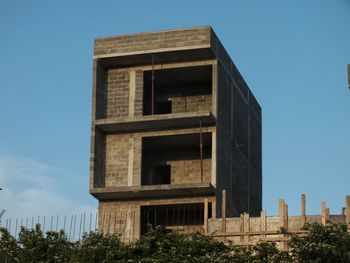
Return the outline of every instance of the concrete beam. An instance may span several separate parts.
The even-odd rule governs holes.
[[[95,125],[99,128],[105,132],[121,133],[123,132],[152,130],[171,129],[182,128],[197,127],[201,118],[203,126],[212,125],[216,124],[216,119],[211,112],[191,112],[189,113],[182,113],[168,114],[152,115],[129,117],[114,118],[104,119],[100,119],[95,121]]]
[[[192,184],[188,184],[166,185],[153,185],[135,186],[117,187],[95,188],[90,191],[93,196],[99,200],[114,200],[112,201],[125,200],[150,199],[166,198],[202,196],[206,196],[215,195],[215,188],[209,183],[196,183]]]

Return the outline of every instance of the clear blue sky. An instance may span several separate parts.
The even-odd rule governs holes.
[[[263,207],[270,214],[276,214],[278,198],[283,197],[289,205],[291,214],[299,214],[300,193],[307,193],[308,213],[320,213],[322,199],[326,199],[332,213],[338,213],[344,204],[344,196],[350,192],[350,92],[347,88],[346,66],[350,61],[350,2],[346,0],[327,1],[323,0],[206,1],[31,1],[1,0],[0,8],[0,186],[4,188],[0,193],[0,209],[5,208],[9,216],[63,213],[95,210],[98,203],[88,194],[93,41],[95,37],[204,25],[211,25],[221,40],[263,108]]]

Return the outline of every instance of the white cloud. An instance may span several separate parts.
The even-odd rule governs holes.
[[[16,218],[26,220],[26,218],[36,218],[46,216],[47,223],[53,215],[56,219],[57,214],[62,219],[67,214],[67,222],[72,214],[78,217],[83,213],[87,213],[88,218],[92,212],[95,216],[96,211],[96,207],[89,204],[89,202],[78,201],[73,198],[68,196],[62,189],[69,178],[72,178],[68,172],[39,162],[28,158],[18,158],[0,155],[0,185],[3,189],[0,193],[0,210],[6,210],[5,214],[2,219],[2,225],[5,225],[5,220],[11,218],[13,227]],[[86,190],[86,200],[89,197]],[[76,185],[76,182],[71,183]]]

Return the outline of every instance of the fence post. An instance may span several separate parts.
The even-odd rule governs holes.
[[[288,229],[288,206],[285,204],[284,199],[279,199],[279,219],[281,229],[282,227]],[[282,242],[282,247],[285,251],[287,248],[287,242],[283,241]],[[285,235],[281,235],[284,237],[285,237]]]
[[[347,195],[346,198],[346,223],[349,227],[350,223],[350,195]]]
[[[205,198],[204,201],[204,234],[208,234],[208,198]]]
[[[302,194],[301,199],[301,225],[304,226],[306,222],[306,198],[305,194]]]
[[[244,215],[242,214],[240,214],[240,234],[241,232],[240,237],[240,242],[243,242],[244,240]]]
[[[245,212],[244,215],[244,232],[246,233],[250,232],[250,218],[249,214]],[[244,241],[247,242],[249,242],[250,238],[249,235],[245,235],[244,237]]]
[[[288,231],[288,222],[289,224],[288,219],[288,204],[284,203],[284,226]]]
[[[279,199],[279,221],[280,227],[285,227],[285,206],[284,199]]]
[[[326,202],[324,201],[322,201],[322,208],[321,221],[322,225],[324,225],[325,227],[326,223]]]
[[[266,232],[267,228],[266,230],[266,211],[261,211],[260,216],[260,230],[264,232]],[[264,238],[267,236],[264,234],[262,234],[262,237]]]
[[[226,232],[226,190],[223,190],[222,193],[222,227],[221,231],[224,235]],[[226,241],[226,237],[227,236],[223,235],[223,240]]]

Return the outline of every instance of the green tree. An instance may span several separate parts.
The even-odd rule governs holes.
[[[325,226],[317,223],[306,225],[304,229],[309,231],[307,235],[301,237],[296,235],[291,235],[291,239],[289,243],[291,255],[292,255],[294,262],[315,262],[334,263],[341,262],[343,263],[350,262],[350,236],[346,225],[338,224],[329,224]]]
[[[19,259],[18,254],[20,250],[20,248],[17,243],[16,239],[12,236],[10,235],[9,231],[5,228],[0,228],[0,263],[7,262],[5,263],[20,262]]]
[[[90,232],[85,234],[84,235],[81,242],[79,244],[78,248],[74,257],[74,262],[79,262],[83,263],[92,262],[126,262],[122,260],[124,260],[127,254],[127,246],[123,244],[120,240],[118,235],[112,235],[108,234],[106,235],[99,233]]]

